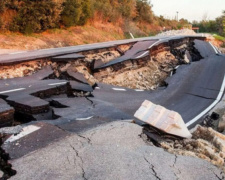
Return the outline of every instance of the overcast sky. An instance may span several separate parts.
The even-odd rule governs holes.
[[[165,17],[170,19],[175,17],[178,10],[179,14],[179,19],[181,18],[188,19],[191,23],[194,19],[195,20],[199,21],[203,19],[203,16],[207,15],[207,19],[214,19],[217,17],[222,15],[222,11],[225,10],[225,0],[151,0],[151,4],[153,4],[153,10],[156,15],[162,15]]]

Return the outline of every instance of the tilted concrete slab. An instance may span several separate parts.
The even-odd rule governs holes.
[[[188,129],[187,128],[181,116],[177,112],[171,111],[159,105],[156,105],[151,102],[146,100],[143,103],[134,116],[140,120],[163,131],[167,133],[186,138],[191,138],[192,136]]]

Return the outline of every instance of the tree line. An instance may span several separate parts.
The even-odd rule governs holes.
[[[193,22],[193,26],[198,27],[199,27],[199,31],[202,32],[217,33],[222,36],[225,36],[225,11],[223,11],[221,16],[217,18],[214,20],[207,20],[206,18],[199,22],[195,21]]]
[[[95,16],[100,16],[109,22],[116,22],[120,18],[133,21],[139,21],[148,23],[152,23],[155,17],[152,11],[152,6],[148,0],[47,0],[0,0],[0,27],[8,30],[13,31],[29,34],[30,33],[38,33],[44,31],[48,29],[66,27],[81,25],[85,24],[91,19]],[[8,20],[3,22],[4,13],[8,12],[12,12],[12,17]]]

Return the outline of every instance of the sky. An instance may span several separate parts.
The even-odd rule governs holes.
[[[162,15],[167,18],[172,19],[174,19],[178,10],[178,16],[180,20],[182,18],[187,19],[191,22],[194,20],[200,21],[204,18],[202,17],[207,17],[207,20],[212,20],[222,15],[222,11],[225,10],[225,0],[151,0],[151,4],[153,4],[153,9],[154,13],[158,16]]]

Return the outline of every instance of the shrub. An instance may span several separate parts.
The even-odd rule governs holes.
[[[63,24],[67,27],[73,26],[74,25],[78,25],[81,15],[82,11],[81,2],[81,0],[68,0],[62,5],[64,6],[63,10],[61,14],[61,19]]]
[[[50,0],[51,1],[38,0],[40,1],[32,0],[23,0],[23,2],[20,7],[17,15],[14,19],[10,26],[10,30],[15,31],[19,31],[23,33],[29,34],[35,32],[40,32],[57,26],[59,19],[60,18],[57,18],[56,10],[56,6],[54,2]]]
[[[1,29],[3,25],[3,22],[0,16],[0,29]]]
[[[152,11],[151,6],[148,2],[148,0],[137,0],[137,15],[136,20],[139,21],[144,21],[150,23],[154,22],[153,21],[154,16]]]

